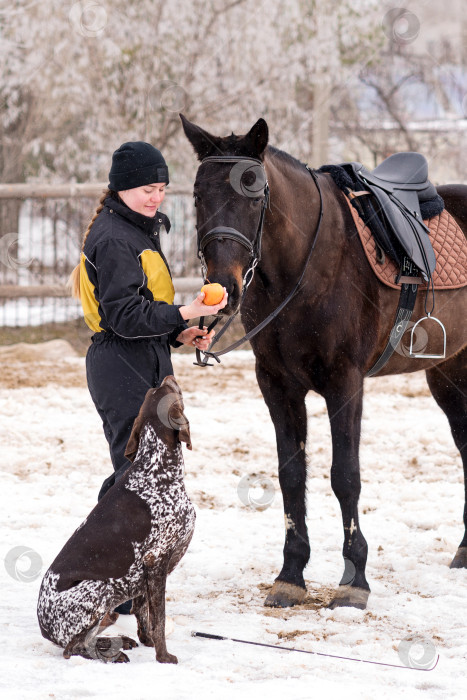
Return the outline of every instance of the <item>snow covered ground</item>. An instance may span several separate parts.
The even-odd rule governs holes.
[[[197,509],[196,532],[187,554],[168,580],[167,613],[172,620],[167,649],[178,656],[178,666],[156,664],[153,650],[142,646],[129,652],[131,664],[106,665],[76,657],[65,661],[61,650],[41,637],[34,610],[41,577],[64,543],[94,505],[99,487],[111,468],[99,419],[86,389],[83,358],[74,357],[59,340],[38,348],[0,349],[0,387],[2,500],[1,507],[1,632],[0,688],[8,700],[93,698],[118,700],[164,698],[320,698],[466,698],[465,660],[467,653],[467,571],[448,569],[462,535],[463,486],[461,461],[453,443],[447,421],[429,394],[423,375],[368,380],[365,400],[361,455],[362,467],[361,526],[370,546],[367,573],[372,591],[366,611],[325,608],[343,573],[341,519],[338,503],[331,490],[329,476],[331,452],[328,422],[323,399],[311,393],[308,398],[309,430],[308,524],[312,554],[305,575],[309,593],[303,605],[284,610],[266,609],[262,603],[281,565],[284,530],[282,501],[278,485],[273,427],[255,380],[253,355],[245,350],[226,357],[220,366],[202,370],[193,366],[193,356],[174,353],[174,367],[183,392],[193,440],[193,452],[185,451],[187,490]],[[423,639],[410,650],[417,659],[432,645],[441,658],[433,671],[403,669],[191,637],[192,630],[365,660],[402,664],[397,650],[401,641],[414,634]],[[262,482],[249,495],[269,506],[259,510],[245,505],[245,491],[238,487],[245,475]],[[136,635],[134,618],[121,616],[114,628]],[[16,547],[26,550],[13,567]]]

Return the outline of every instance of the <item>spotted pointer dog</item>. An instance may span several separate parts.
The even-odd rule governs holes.
[[[133,599],[132,611],[137,619],[139,641],[155,648],[157,662],[177,664],[177,657],[167,652],[165,637],[165,596],[166,578],[176,566],[188,548],[194,530],[195,512],[184,488],[181,440],[191,449],[189,424],[185,416],[181,391],[173,376],[164,379],[159,389],[149,389],[134,424],[125,454],[133,462],[124,475],[104,496],[70,538],[45,574],[40,587],[37,612],[42,636],[64,648],[64,658],[76,655],[108,662],[125,662],[130,660],[123,651],[137,646],[136,641],[124,636],[112,637],[98,636],[103,630],[119,616],[111,611],[121,603]]]

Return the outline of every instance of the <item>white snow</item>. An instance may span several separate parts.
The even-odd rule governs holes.
[[[330,486],[330,433],[323,399],[311,392],[307,399],[309,426],[308,526],[312,553],[305,575],[309,593],[304,605],[279,611],[263,607],[263,601],[281,565],[285,520],[277,477],[274,430],[255,380],[253,355],[246,350],[226,357],[220,366],[201,370],[193,366],[193,356],[174,353],[173,360],[191,427],[194,452],[184,451],[187,489],[197,511],[195,534],[187,554],[168,580],[167,611],[173,631],[168,638],[168,650],[178,656],[178,666],[157,664],[152,649],[141,646],[128,652],[131,664],[111,665],[76,657],[64,661],[61,650],[40,636],[35,609],[40,579],[66,540],[94,506],[101,482],[110,472],[110,462],[99,419],[86,389],[83,358],[73,357],[30,363],[28,372],[17,362],[18,384],[11,380],[16,368],[12,357],[2,359],[11,370],[0,378],[2,502],[1,552],[8,567],[10,550],[21,545],[39,556],[43,569],[32,573],[28,555],[19,560],[15,575],[1,568],[2,646],[0,681],[6,699],[84,698],[145,700],[151,698],[317,698],[436,698],[466,698],[465,661],[467,650],[467,571],[448,569],[462,536],[463,483],[461,462],[446,419],[428,392],[423,374],[367,381],[361,448],[362,482],[360,525],[369,545],[367,575],[372,591],[366,611],[325,608],[345,569],[341,553],[343,532],[339,506]],[[397,645],[410,634],[432,643],[441,660],[432,672],[389,667],[192,637],[193,630],[341,656],[401,665]],[[244,476],[250,476],[260,508],[256,510],[243,504],[236,489]],[[265,508],[254,477],[276,489],[270,506]],[[136,635],[135,618],[121,616],[114,628]],[[416,659],[424,653],[423,642],[411,650]]]

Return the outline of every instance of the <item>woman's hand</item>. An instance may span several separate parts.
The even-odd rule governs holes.
[[[192,345],[202,351],[207,350],[215,334],[214,330],[207,334],[207,327],[205,326],[201,329],[195,326],[192,326],[182,331],[176,339],[177,341],[187,345]]]
[[[222,309],[226,306],[228,299],[228,294],[224,286],[224,296],[221,302],[215,305],[207,305],[203,303],[204,295],[203,291],[199,293],[195,300],[188,305],[179,307],[179,311],[185,321],[203,316],[208,316],[217,314]]]

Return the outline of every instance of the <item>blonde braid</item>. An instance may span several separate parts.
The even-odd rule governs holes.
[[[73,298],[80,299],[80,263],[73,269],[67,282],[67,285]],[[81,252],[84,248],[85,242],[94,222],[102,210],[104,206],[105,199],[113,193],[110,189],[106,189],[103,193],[99,201],[99,204],[84,234],[81,248]]]

